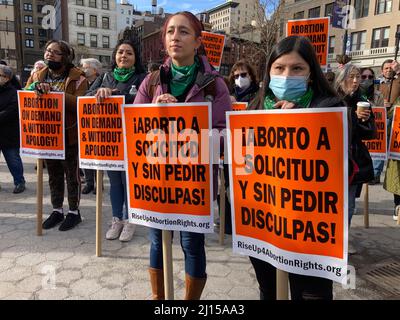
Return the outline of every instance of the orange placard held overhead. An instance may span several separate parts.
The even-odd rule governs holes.
[[[372,107],[373,112],[374,114],[377,131],[377,139],[363,141],[365,145],[366,145],[371,156],[372,160],[387,160],[387,128],[386,111],[386,107]]]
[[[287,25],[287,36],[292,36],[294,35],[308,37],[314,47],[318,60],[322,69],[327,67],[328,48],[329,34],[329,25],[330,17],[324,17],[322,18],[301,19],[297,20],[288,20]]]
[[[243,111],[247,109],[248,105],[248,103],[246,102],[233,102],[232,105],[232,110],[235,111]]]
[[[100,104],[95,97],[78,97],[78,123],[79,145],[79,152],[80,168],[100,170],[104,170],[119,171],[124,170],[124,150],[122,120],[122,106],[125,101],[125,96],[114,96],[106,99]]]
[[[400,160],[400,107],[395,107],[392,122],[390,137],[388,156],[389,159]]]
[[[225,35],[202,31],[202,41],[205,48],[206,54],[211,65],[218,71],[219,71],[221,65],[224,47],[225,41]]]
[[[212,169],[208,160],[210,152],[211,105],[210,103],[167,104],[125,105],[123,110],[124,140],[126,153],[125,162],[127,173],[129,218],[131,222],[165,230],[190,231],[204,233],[213,233]]]
[[[64,135],[65,99],[64,93],[53,92],[39,96],[34,91],[18,91],[19,118],[20,120],[20,151],[21,155],[40,159],[65,159],[65,139]]]
[[[230,167],[230,195],[232,211],[233,233],[233,251],[261,259],[270,263],[279,269],[289,272],[326,278],[339,282],[346,276],[348,227],[347,206],[348,171],[347,166],[348,147],[347,138],[347,110],[343,108],[321,109],[244,111],[227,113],[229,133],[228,152]]]

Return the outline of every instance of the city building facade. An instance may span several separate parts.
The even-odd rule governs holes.
[[[1,0],[0,3],[0,60],[3,60],[9,65],[16,71],[19,66],[18,52],[17,48],[16,27],[16,16],[17,10],[15,6],[15,0]]]

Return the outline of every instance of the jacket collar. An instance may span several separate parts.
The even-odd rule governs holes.
[[[73,67],[69,70],[69,74],[67,75],[67,79],[68,81],[75,80],[79,80],[84,74],[82,71],[75,67]],[[46,77],[47,74],[50,68],[46,67],[35,73],[35,81],[43,81]]]

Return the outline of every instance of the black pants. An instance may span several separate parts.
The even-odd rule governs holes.
[[[300,275],[289,273],[289,278],[291,298],[293,300],[333,300],[333,282],[330,280],[318,277]],[[260,291],[260,300],[276,300],[276,268],[268,263],[256,258],[250,257],[251,262],[254,268]]]

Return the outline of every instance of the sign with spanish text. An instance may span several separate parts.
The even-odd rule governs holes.
[[[247,110],[248,104],[247,102],[233,102],[232,105],[232,111],[242,111]]]
[[[211,65],[218,71],[219,71],[221,65],[224,47],[225,41],[225,35],[203,31],[202,32],[202,40],[206,53],[208,59]]]
[[[374,114],[377,131],[377,139],[363,141],[367,148],[371,156],[372,160],[387,160],[387,128],[386,107],[371,107]]]
[[[316,18],[293,20],[288,20],[287,25],[287,36],[294,36],[294,35],[307,37],[311,42],[313,46],[320,64],[321,68],[326,68],[327,66],[329,34],[329,17],[324,17],[322,18]]]
[[[346,108],[322,108],[318,109],[284,110],[268,110],[233,112],[227,114],[229,167],[233,234],[233,248],[234,252],[251,256],[265,261],[286,272],[320,277],[342,282],[347,273],[348,217],[348,155],[347,112]]]
[[[392,122],[390,137],[388,156],[389,159],[400,160],[400,107],[394,107],[394,112]]]
[[[61,160],[65,159],[65,102],[65,93],[53,92],[39,96],[33,91],[18,91],[18,99],[20,126],[20,155],[40,159],[57,159]]]
[[[127,177],[129,218],[130,222],[164,230],[190,231],[201,233],[213,233],[212,168],[208,157],[212,152],[209,132],[212,127],[211,116],[211,103],[178,103],[176,104],[165,104],[125,105],[123,109],[124,142],[125,146],[125,162]]]
[[[99,103],[95,97],[78,97],[78,113],[79,159],[80,168],[97,170],[124,171],[124,148],[122,122],[122,107],[125,102],[125,96],[112,96]]]

